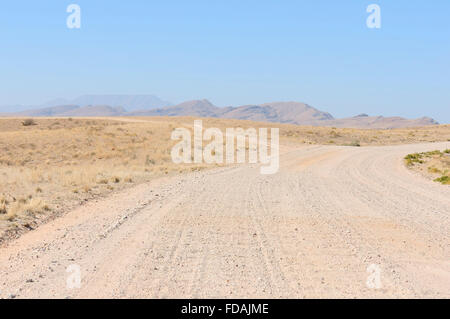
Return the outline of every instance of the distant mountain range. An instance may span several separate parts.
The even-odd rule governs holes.
[[[17,116],[30,117],[80,117],[78,116],[86,117],[90,117],[115,116],[119,116],[127,114],[126,110],[121,107],[114,107],[105,105],[85,106],[81,107],[77,105],[61,105],[63,106],[58,106],[39,109],[34,109],[16,113],[13,114]]]
[[[320,111],[306,104],[297,102],[281,102],[269,103],[258,105],[249,105],[237,107],[219,107],[215,106],[207,100],[195,100],[182,103],[178,105],[147,111],[133,112],[132,115],[147,116],[187,116],[210,117],[248,120],[257,121],[264,121],[282,123],[287,123],[303,125],[313,125],[315,121],[332,120],[333,116],[328,113]]]
[[[318,110],[313,107],[303,103],[297,102],[279,102],[267,103],[259,105],[249,105],[237,107],[216,107],[207,100],[194,100],[175,105],[153,110],[133,112],[129,115],[142,116],[184,116],[207,117],[223,118],[283,123],[302,125],[359,128],[372,128],[383,129],[407,127],[435,125],[439,123],[432,119],[427,117],[423,117],[418,119],[408,119],[397,117],[370,116],[363,114],[350,118],[336,119],[329,113]]]
[[[13,113],[8,113],[7,116],[18,116],[41,117],[45,116],[66,117],[99,116],[182,116],[205,117],[235,119],[304,125],[337,127],[385,129],[420,126],[435,125],[439,123],[432,119],[427,117],[416,119],[407,119],[399,117],[370,116],[363,114],[350,118],[336,119],[330,114],[303,103],[297,102],[276,102],[257,105],[248,105],[236,107],[217,107],[207,100],[197,100],[185,102],[177,105],[172,105],[152,95],[133,96],[129,95],[87,95],[78,98],[65,105],[50,106]],[[48,103],[59,103],[65,101],[59,100]]]
[[[113,107],[121,107],[130,112],[138,110],[147,110],[165,107],[173,104],[169,102],[165,101],[154,95],[83,95],[71,100],[65,99],[55,99],[41,105],[34,106],[14,105],[0,106],[0,112],[18,113],[19,112],[43,109],[64,106],[90,106],[105,105]]]
[[[330,126],[344,128],[344,127],[351,128],[363,128],[382,129],[397,128],[416,127],[432,125],[438,125],[439,123],[433,119],[429,117],[423,117],[416,119],[407,119],[400,117],[369,116],[366,114],[362,114],[357,116],[348,118],[330,120],[321,122],[321,126]]]

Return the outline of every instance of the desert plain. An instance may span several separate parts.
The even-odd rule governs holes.
[[[450,124],[396,129],[354,129],[203,118],[204,127],[280,128],[280,171],[273,175],[261,175],[257,164],[174,164],[169,153],[175,142],[170,137],[174,128],[192,129],[194,117],[147,117],[75,118],[0,118],[0,298],[84,298],[179,298],[357,298],[370,297],[393,298],[450,298],[450,188],[446,182],[450,144]],[[74,265],[80,268],[82,278],[80,288],[67,288],[67,268]],[[370,285],[373,268],[379,271],[379,286]]]

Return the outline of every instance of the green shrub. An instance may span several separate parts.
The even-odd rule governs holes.
[[[423,159],[422,161],[423,153],[414,153],[412,154],[408,154],[404,159],[406,160],[406,164],[409,166],[415,165],[413,164],[415,163],[420,163],[420,164],[424,163]]]
[[[444,176],[437,178],[433,181],[437,182],[441,182],[439,183],[446,185],[450,185],[450,177],[445,175]]]
[[[359,141],[356,140],[348,144],[344,144],[344,146],[348,146],[359,147],[361,146]]]

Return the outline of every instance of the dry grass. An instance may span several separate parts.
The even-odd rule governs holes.
[[[40,118],[32,119],[33,125],[23,125],[24,119],[0,118],[0,239],[5,231],[17,233],[31,227],[40,220],[44,220],[94,197],[101,196],[136,183],[144,182],[162,175],[177,174],[207,168],[215,165],[199,164],[187,164],[179,165],[172,163],[170,152],[172,147],[177,142],[170,139],[171,133],[175,128],[184,127],[192,131],[194,118],[190,117],[169,118],[165,117],[146,118],[111,119],[105,118]],[[217,127],[223,130],[229,127],[257,127],[280,128],[281,143],[350,145],[355,146],[393,144],[450,140],[450,125],[404,130],[365,130],[325,128],[251,122],[247,121],[216,119],[203,119],[204,127]]]
[[[302,126],[288,124],[268,123],[256,122],[241,120],[213,119],[204,119],[204,126],[215,127],[222,129],[229,127],[239,127],[246,128],[255,127],[280,128],[280,139],[285,142],[291,141],[295,143],[333,145],[356,146],[381,145],[391,145],[432,142],[445,141],[450,141],[450,125],[441,125],[404,129],[362,129],[344,128],[324,127]],[[184,127],[192,127],[195,118],[191,117],[176,117],[178,123],[184,124]],[[171,118],[163,117],[159,118],[153,117],[151,121],[167,121]]]
[[[446,185],[450,185],[450,149],[442,151],[436,150],[437,151],[410,154],[405,157],[405,162],[408,167],[421,173],[431,179],[442,184]]]
[[[170,139],[172,129],[176,127],[176,123],[168,124],[163,122],[153,123],[129,123],[111,120],[87,119],[35,119],[36,126],[22,126],[22,119],[0,119],[0,238],[2,232],[20,232],[41,218],[61,212],[92,198],[110,193],[136,183],[144,182],[159,176],[206,168],[208,165],[176,165],[171,162],[170,150],[175,142]]]

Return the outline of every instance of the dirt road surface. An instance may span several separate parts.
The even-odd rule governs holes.
[[[397,298],[450,297],[450,187],[429,181],[405,169],[402,158],[411,152],[450,148],[448,143],[357,148],[353,147],[311,146],[286,150],[282,154],[280,171],[274,175],[261,175],[257,164],[229,167],[156,180],[87,204],[26,234],[0,250],[0,297],[5,298],[171,298],[320,298],[331,297],[343,298],[366,297]],[[73,277],[78,266],[81,272],[80,288],[69,286]],[[379,278],[379,286],[367,285],[374,277]]]

